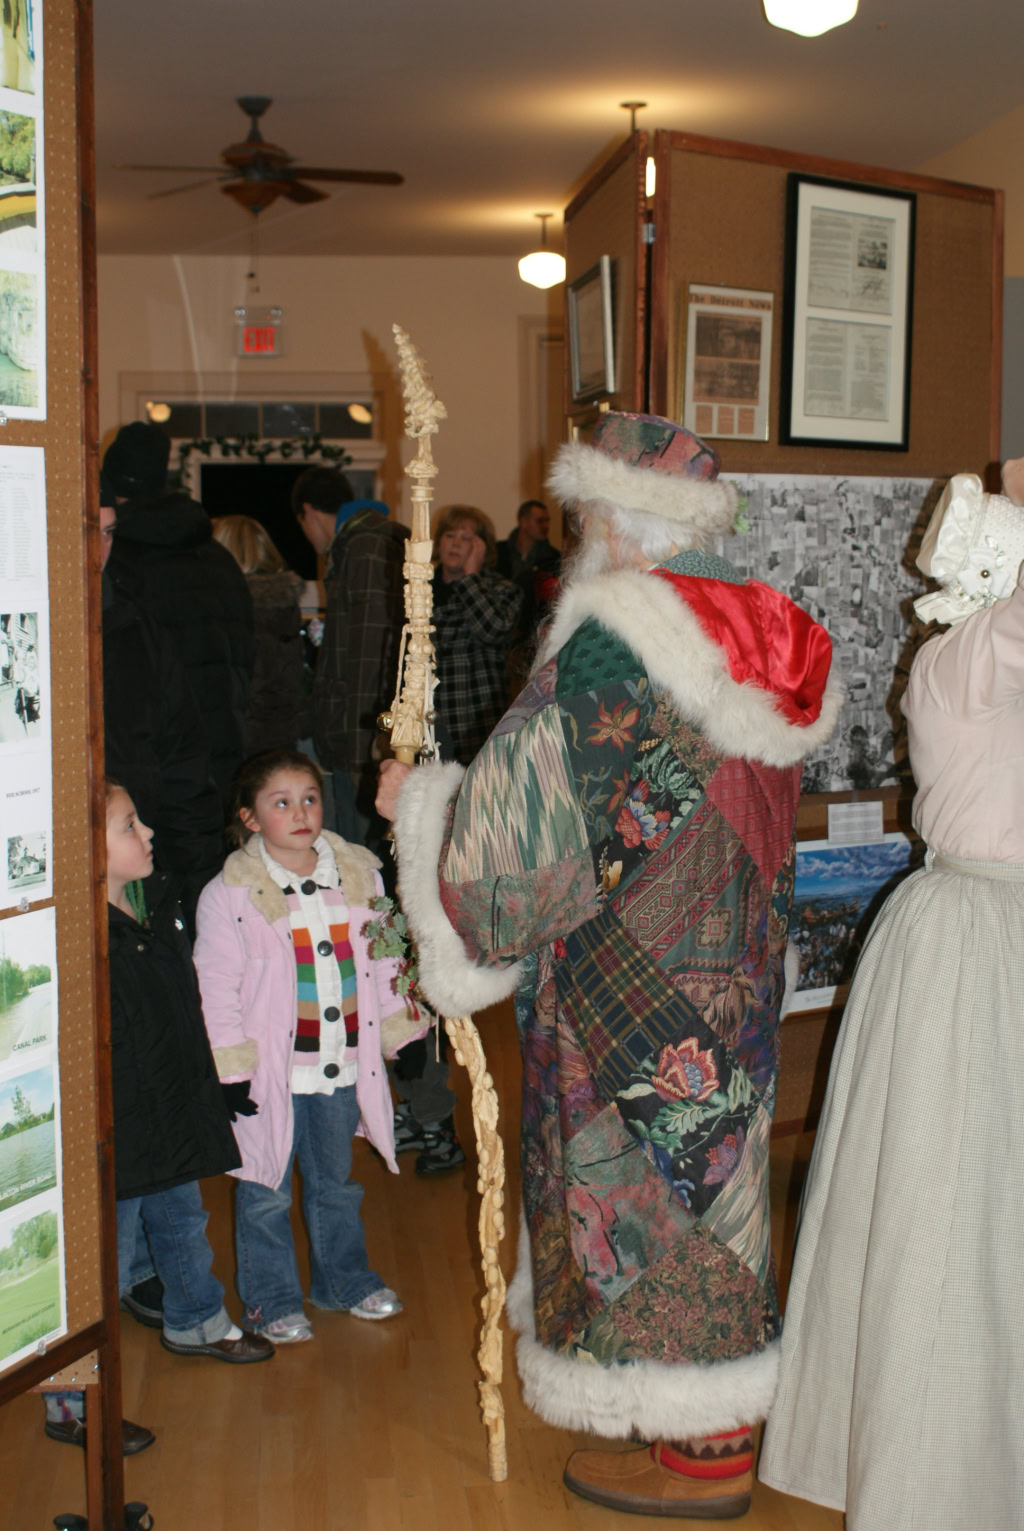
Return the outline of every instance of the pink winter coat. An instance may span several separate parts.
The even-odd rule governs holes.
[[[255,838],[229,856],[222,873],[206,886],[199,900],[194,958],[199,977],[204,1015],[220,1080],[251,1080],[251,1097],[259,1106],[258,1114],[237,1119],[233,1128],[244,1163],[233,1175],[275,1188],[281,1184],[292,1147],[293,1122],[290,1080],[297,1013],[297,980],[287,902],[263,864]],[[361,1114],[360,1130],[395,1172],[393,1108],[381,1046],[381,1021],[407,1009],[405,999],[394,991],[397,962],[371,958],[363,927],[380,917],[368,908],[369,900],[382,892],[377,859],[368,851],[325,831],[341,873],[341,888],[349,908],[349,936],[356,967],[359,1024],[357,1098]]]

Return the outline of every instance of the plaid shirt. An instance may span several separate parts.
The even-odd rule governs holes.
[[[341,526],[330,548],[325,583],[327,605],[324,637],[317,659],[313,686],[314,742],[318,758],[324,769],[358,769],[370,762],[378,714],[391,703],[395,691],[398,648],[403,618],[403,566],[408,529],[368,509]]]
[[[505,710],[508,688],[506,666],[508,651],[517,631],[523,597],[520,589],[490,569],[445,584],[438,570],[433,580],[436,657],[438,684],[435,694],[438,744],[442,758],[469,764]]]

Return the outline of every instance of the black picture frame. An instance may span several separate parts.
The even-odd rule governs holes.
[[[787,178],[786,240],[779,442],[786,445],[907,451],[909,443],[912,323],[916,201],[914,193],[793,172]]]
[[[567,286],[567,302],[572,400],[577,403],[614,394],[616,386],[616,365],[614,330],[614,261],[604,254],[596,264]]]

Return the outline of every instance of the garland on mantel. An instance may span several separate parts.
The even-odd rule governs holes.
[[[183,472],[190,453],[199,452],[206,456],[214,456],[214,448],[219,448],[220,456],[226,458],[253,458],[262,463],[272,456],[278,456],[286,460],[294,456],[307,460],[314,456],[342,468],[353,460],[350,453],[343,447],[324,443],[319,433],[297,438],[263,438],[252,433],[240,436],[219,436],[181,441],[178,448],[178,472]]]

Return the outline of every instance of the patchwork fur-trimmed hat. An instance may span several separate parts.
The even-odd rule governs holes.
[[[682,539],[698,546],[730,531],[739,505],[735,486],[718,480],[720,460],[714,449],[684,427],[663,418],[633,413],[609,412],[601,415],[589,443],[571,442],[560,448],[547,481],[550,489],[568,506],[585,506],[588,502],[605,501],[626,512],[650,513],[678,526]]]

